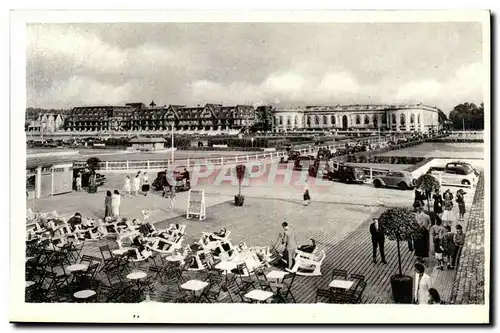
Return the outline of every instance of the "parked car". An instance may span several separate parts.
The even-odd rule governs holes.
[[[174,175],[176,180],[175,189],[176,192],[180,192],[187,191],[190,189],[190,183],[188,182],[184,182],[184,177],[182,173],[178,171],[174,171]],[[159,191],[163,190],[166,184],[166,171],[162,171],[157,173],[157,177],[156,178],[153,182],[152,184],[152,188],[157,191]]]
[[[454,167],[462,167],[467,168],[473,171],[478,178],[479,174],[479,171],[473,167],[470,163],[459,161],[453,161],[455,162],[450,162],[446,164],[445,168],[448,169]]]
[[[318,177],[324,179],[329,179],[329,175],[333,170],[330,169],[329,164],[327,161],[316,159],[309,167],[308,174],[309,172],[309,176],[314,177]],[[320,172],[322,174],[317,174]]]
[[[362,183],[366,180],[366,176],[364,172],[361,168],[353,166],[341,165],[340,164],[339,168],[328,172],[328,179],[333,180],[337,179],[338,180],[345,183]]]
[[[413,178],[411,173],[407,171],[390,171],[385,174],[374,177],[373,185],[378,188],[383,187],[388,187],[399,188],[400,190],[404,190],[413,189],[415,185],[416,180]]]
[[[476,184],[478,177],[477,170],[476,170],[469,166],[459,165],[441,168],[435,167],[431,167],[427,173],[433,175],[440,180],[442,185],[450,185],[459,186],[461,185],[468,186]]]
[[[299,170],[308,169],[311,164],[314,163],[315,157],[311,155],[299,155],[295,160],[293,169],[295,170]]]

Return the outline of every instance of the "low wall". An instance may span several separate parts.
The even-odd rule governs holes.
[[[450,304],[485,304],[485,241],[484,200],[484,173],[481,173],[478,183],[465,233],[465,243],[461,254],[454,281],[450,299]]]

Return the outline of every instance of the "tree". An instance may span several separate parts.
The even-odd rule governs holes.
[[[421,228],[416,219],[414,212],[408,208],[391,208],[383,212],[379,218],[379,222],[389,240],[395,240],[397,243],[398,265],[399,271],[399,277],[403,276],[401,264],[400,243],[402,241],[407,241],[411,240],[413,236],[418,236],[421,232]]]
[[[423,174],[418,178],[416,182],[416,186],[421,188],[424,192],[426,195],[428,207],[428,211],[430,212],[430,203],[429,199],[430,197],[435,191],[440,189],[440,184],[438,180],[433,176],[429,174]]]
[[[273,107],[269,105],[265,105],[263,106],[258,106],[256,109],[256,123],[251,127],[251,131],[271,131],[272,129],[272,115]]]
[[[472,130],[484,130],[484,105],[482,102],[479,107],[475,104],[466,102],[458,105],[450,112],[449,119],[452,123],[454,129],[459,130],[465,129]]]
[[[438,120],[440,124],[442,124],[448,120],[448,117],[446,115],[442,110],[438,109]]]
[[[100,165],[101,161],[99,158],[95,157],[90,157],[87,161],[87,167],[91,172],[92,175],[95,175],[96,171],[100,169]]]

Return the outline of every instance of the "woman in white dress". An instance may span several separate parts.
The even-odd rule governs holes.
[[[133,183],[133,190],[135,197],[136,195],[137,197],[140,186],[141,180],[141,174],[139,171],[135,177],[134,176]]]
[[[441,218],[443,222],[443,227],[449,226],[453,227],[454,221],[455,221],[455,217],[453,211],[453,195],[449,189],[447,189],[443,195],[443,214]]]
[[[121,201],[121,197],[118,190],[115,190],[113,195],[112,196],[111,206],[112,208],[112,216],[117,217],[120,215],[119,212]]]
[[[131,181],[129,176],[127,175],[125,179],[125,183],[123,189],[123,190],[128,197],[132,196],[131,195]]]

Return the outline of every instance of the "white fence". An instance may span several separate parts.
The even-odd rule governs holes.
[[[276,152],[264,152],[256,154],[252,154],[229,156],[223,156],[215,158],[199,158],[175,160],[173,164],[170,160],[142,160],[136,161],[132,160],[118,161],[106,161],[99,163],[100,170],[107,171],[127,171],[157,169],[166,169],[173,165],[178,168],[191,168],[197,165],[211,165],[215,166],[234,165],[247,163],[255,161],[270,161],[278,159],[288,154],[286,151],[278,151]],[[314,154],[321,148],[333,149],[345,147],[345,142],[334,144],[333,145],[311,146],[307,148],[296,149],[301,155]],[[85,167],[86,161],[78,161],[74,163],[74,167]],[[379,139],[367,139],[361,141],[368,143],[377,143]]]

